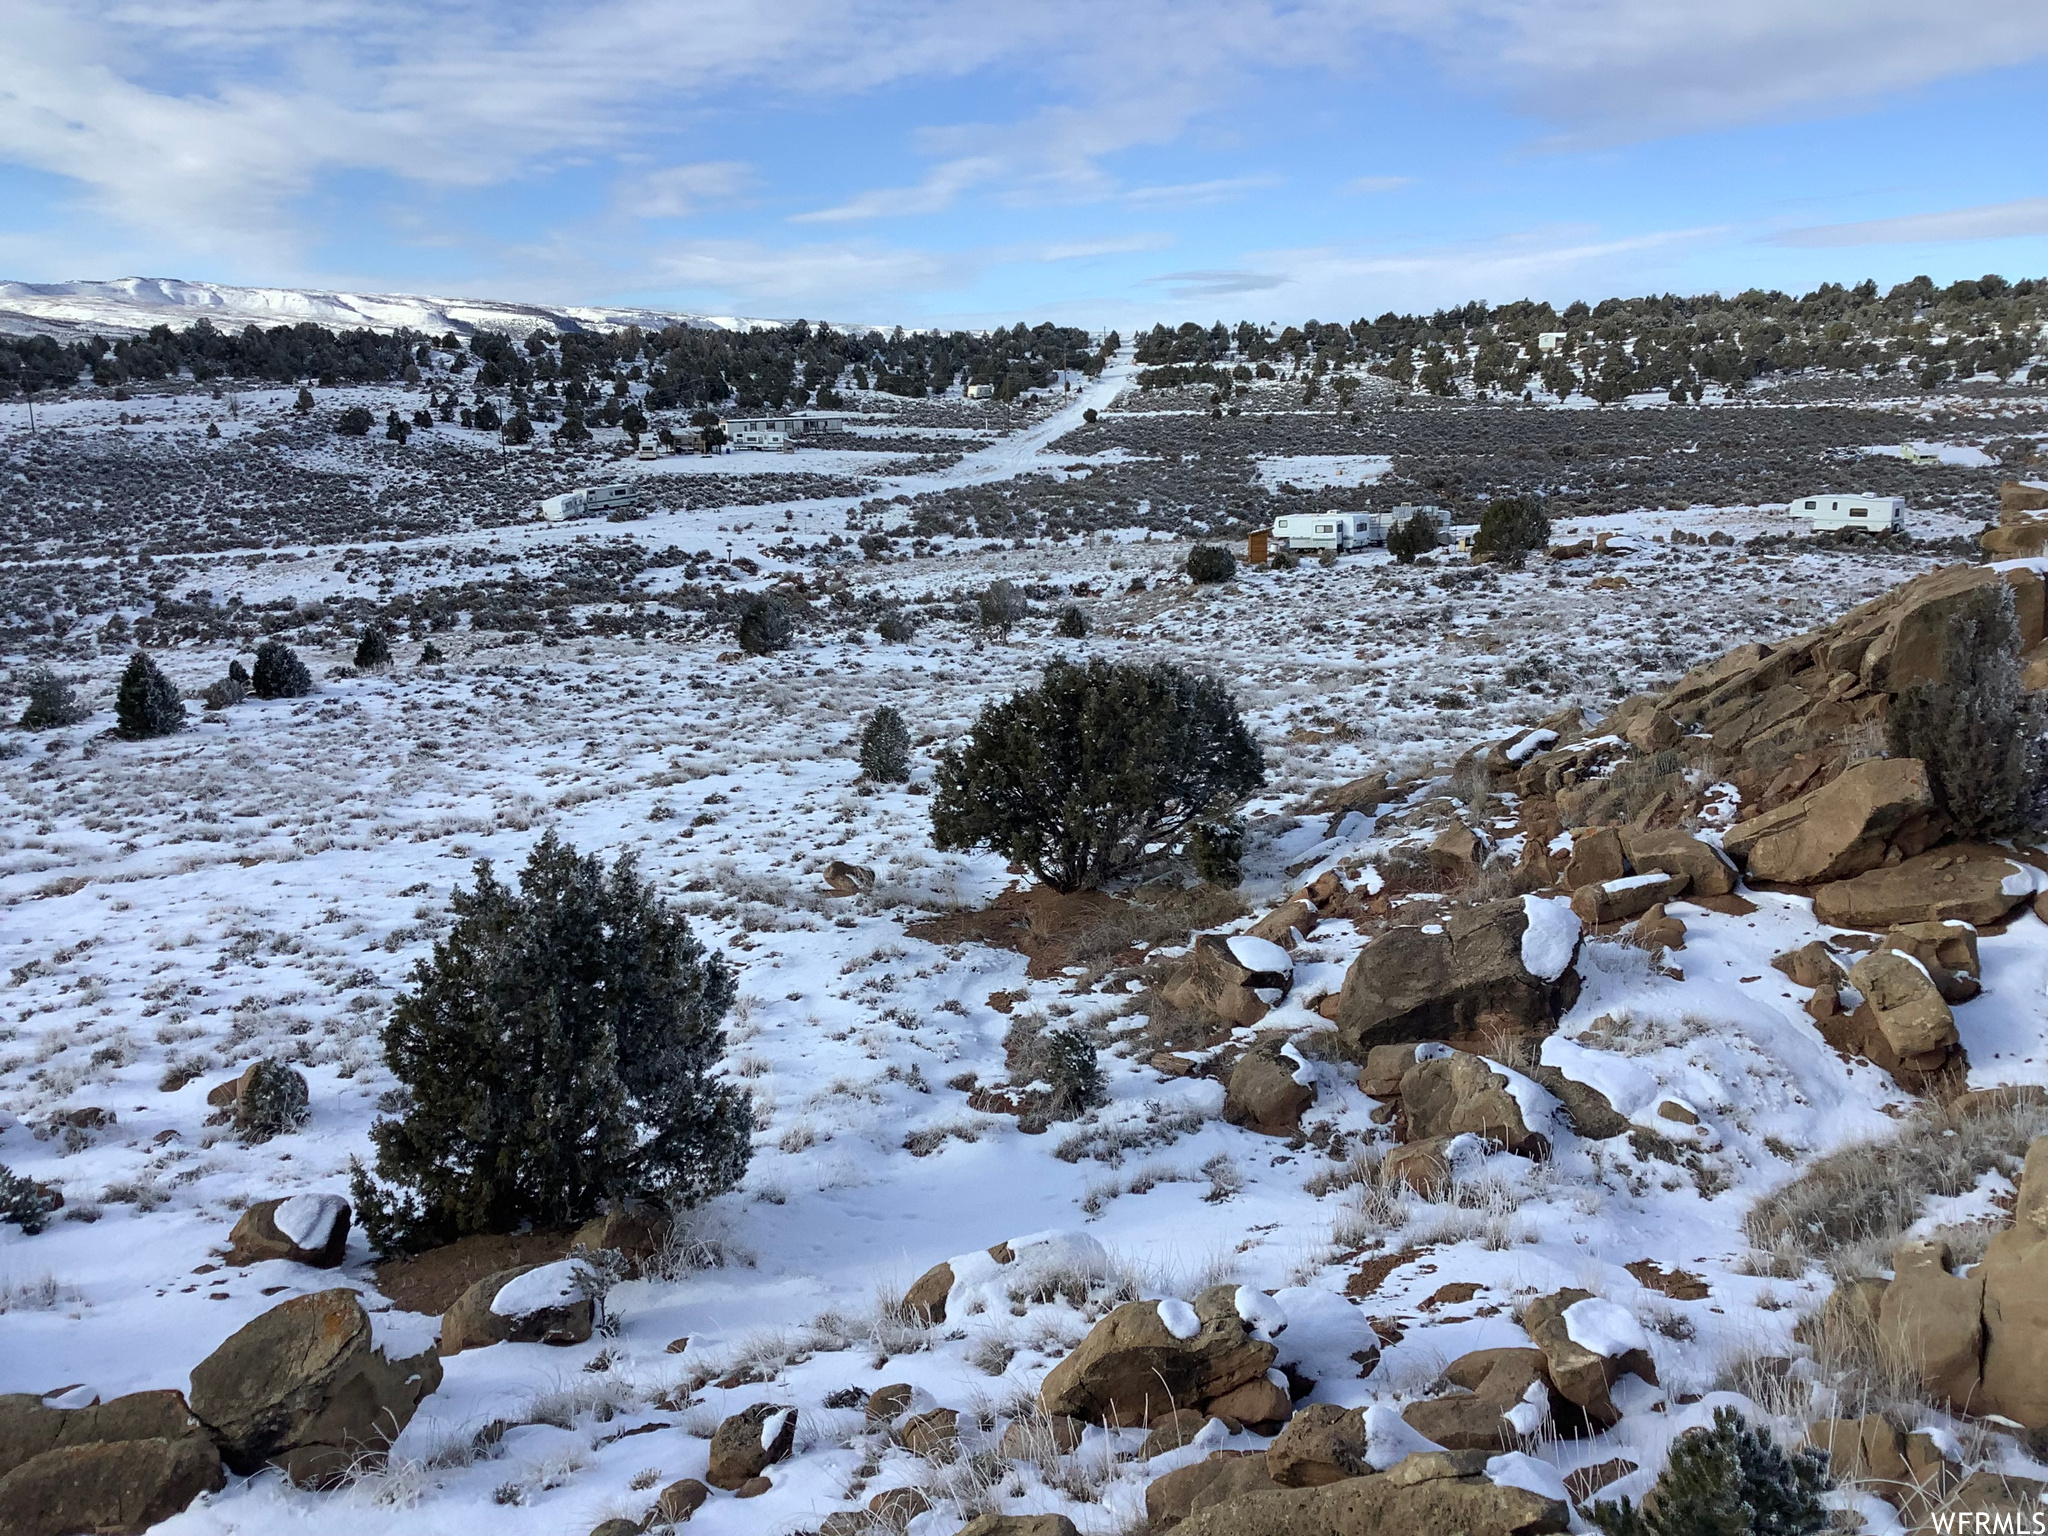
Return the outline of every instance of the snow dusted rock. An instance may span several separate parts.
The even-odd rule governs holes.
[[[657,1500],[656,1511],[658,1521],[673,1524],[685,1522],[708,1500],[710,1491],[706,1484],[694,1478],[685,1478],[672,1483],[663,1488]]]
[[[1610,1428],[1622,1417],[1610,1398],[1610,1387],[1624,1374],[1633,1374],[1654,1385],[1658,1376],[1640,1327],[1624,1308],[1580,1290],[1568,1289],[1532,1300],[1524,1310],[1523,1326],[1545,1358],[1549,1379],[1558,1394],[1582,1411],[1594,1429]]]
[[[1467,1134],[1481,1137],[1504,1149],[1528,1157],[1548,1152],[1547,1115],[1538,1126],[1529,1125],[1522,1099],[1541,1100],[1546,1096],[1532,1084],[1479,1056],[1434,1045],[1419,1048],[1415,1062],[1401,1078],[1400,1128],[1403,1141],[1445,1139]]]
[[[979,1516],[960,1529],[956,1536],[1078,1536],[1078,1530],[1066,1516],[1059,1514],[1011,1515],[990,1513]]]
[[[2048,1136],[2030,1146],[2016,1194],[2013,1225],[1993,1238],[1983,1262],[1975,1268],[1983,1283],[1985,1339],[1983,1378],[1985,1394],[1997,1411],[2033,1430],[2048,1429]]]
[[[1375,1046],[1434,1040],[1479,1046],[1489,1033],[1545,1034],[1577,993],[1577,978],[1569,969],[1579,936],[1579,922],[1564,904],[1531,897],[1491,903],[1456,913],[1446,925],[1393,927],[1366,946],[1348,970],[1335,1014],[1339,1047],[1351,1059],[1363,1063]]]
[[[1277,1347],[1255,1335],[1236,1305],[1237,1286],[1219,1285],[1202,1292],[1191,1305],[1176,1300],[1127,1302],[1100,1320],[1076,1348],[1047,1374],[1039,1393],[1043,1410],[1099,1424],[1146,1425],[1179,1408],[1204,1406],[1246,1383],[1261,1379],[1277,1358]]]
[[[761,1475],[766,1468],[786,1458],[792,1452],[798,1415],[796,1408],[759,1402],[722,1421],[712,1437],[705,1481],[713,1487],[733,1492]]]
[[[2037,872],[2014,861],[2001,850],[1959,844],[1910,858],[1893,866],[1821,887],[1815,894],[1815,917],[1832,926],[1882,930],[1905,924],[1962,921],[1979,927],[1999,922],[2034,895],[2039,885]]]
[[[1846,880],[1877,868],[1894,849],[1905,859],[1922,853],[1937,840],[1945,819],[1936,811],[1925,767],[1915,759],[1869,759],[1848,769],[1831,782],[1773,810],[1737,824],[1723,836],[1723,850],[1745,866],[1751,879],[1796,884]]]
[[[1826,986],[1838,988],[1846,981],[1845,971],[1826,945],[1819,941],[1812,942],[1776,956],[1769,962],[1797,986],[1812,988]]]
[[[1176,1528],[1199,1511],[1230,1503],[1249,1494],[1277,1491],[1278,1486],[1269,1474],[1266,1457],[1254,1452],[1223,1451],[1215,1451],[1205,1460],[1176,1469],[1152,1481],[1146,1489],[1145,1502],[1150,1529],[1160,1531]]]
[[[604,1216],[596,1217],[576,1230],[570,1244],[571,1251],[578,1246],[592,1253],[607,1251],[619,1253],[636,1275],[661,1255],[668,1243],[674,1222],[666,1209],[647,1201],[628,1199],[614,1202]]]
[[[506,1341],[567,1345],[584,1342],[593,1334],[593,1303],[576,1289],[577,1263],[569,1259],[551,1263],[520,1266],[492,1273],[469,1287],[442,1318],[439,1351],[444,1357]]]
[[[287,1260],[319,1268],[336,1268],[343,1260],[351,1213],[347,1200],[335,1194],[308,1194],[259,1202],[247,1208],[231,1233],[227,1261],[234,1265],[246,1265],[269,1260]]]
[[[1300,1134],[1302,1115],[1315,1103],[1314,1085],[1298,1082],[1295,1075],[1302,1070],[1301,1063],[1285,1054],[1287,1041],[1274,1039],[1253,1046],[1239,1059],[1229,1078],[1223,1112],[1224,1120],[1267,1136],[1290,1137]]]
[[[33,1394],[0,1395],[0,1519],[10,1536],[68,1536],[77,1531],[138,1532],[181,1511],[201,1493],[219,1489],[224,1482],[218,1449],[177,1391],[147,1391],[76,1409],[51,1408]]]
[[[1678,829],[1663,830],[1625,829],[1621,835],[1630,866],[1637,874],[1662,873],[1685,877],[1682,894],[1713,896],[1729,895],[1735,888],[1735,872],[1721,854],[1710,845]]]
[[[1484,1476],[1485,1458],[1477,1453],[1423,1452],[1413,1455],[1384,1474],[1349,1479],[1319,1487],[1251,1493],[1197,1510],[1176,1528],[1185,1536],[1391,1536],[1537,1536],[1567,1530],[1570,1512],[1567,1502],[1517,1487],[1499,1486]]]
[[[1959,1278],[1951,1272],[1951,1253],[1945,1241],[1917,1241],[1901,1244],[1894,1252],[1894,1277],[1883,1296],[1878,1316],[1880,1338],[1917,1373],[1928,1392],[1964,1411],[1984,1411],[1980,1377],[1984,1346],[1983,1308],[1985,1283],[1981,1273]]]
[[[1936,1070],[1959,1041],[1952,1014],[1927,968],[1913,956],[1881,948],[1860,959],[1848,972],[1848,983],[1865,997],[1858,1014],[1868,1010],[1869,1018],[1862,1022],[1879,1030],[1892,1051],[1918,1070]],[[1934,1056],[1932,1063],[1923,1063],[1921,1057]]]
[[[1935,923],[1916,923],[1897,926],[1888,931],[1882,947],[1914,959],[1927,971],[1945,1003],[1955,1004],[1969,1001],[1981,992],[1981,969],[1976,930],[1967,923],[1954,921]]]
[[[1571,895],[1572,910],[1590,927],[1609,927],[1632,920],[1679,894],[1688,885],[1688,877],[1681,874],[1650,872],[1626,876],[1581,887]]]
[[[1315,906],[1305,900],[1295,898],[1271,911],[1248,931],[1249,935],[1291,950],[1302,939],[1312,934],[1319,920]]]
[[[438,1388],[443,1370],[433,1351],[393,1360],[375,1341],[370,1318],[353,1290],[335,1289],[293,1298],[250,1321],[192,1370],[190,1398],[191,1410],[210,1429],[230,1470],[247,1476],[267,1463],[281,1467],[296,1483],[319,1486],[333,1482],[354,1466],[379,1463],[387,1447],[410,1420],[420,1400]]]
[[[1162,996],[1173,1005],[1235,1027],[1256,1024],[1270,1009],[1272,1001],[1259,995],[1262,988],[1284,994],[1292,982],[1292,959],[1279,944],[1251,935],[1224,936],[1205,933],[1197,937],[1191,952],[1162,989]]]
[[[1276,1485],[1293,1488],[1313,1487],[1369,1474],[1373,1469],[1366,1457],[1368,1445],[1363,1409],[1345,1409],[1332,1403],[1307,1404],[1291,1418],[1265,1452],[1266,1471]]]

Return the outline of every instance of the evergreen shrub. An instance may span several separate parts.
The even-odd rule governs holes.
[[[178,690],[145,652],[137,651],[122,674],[116,694],[117,734],[124,739],[137,740],[166,736],[182,730],[186,722],[186,710]]]
[[[1712,1428],[1693,1428],[1677,1438],[1650,1497],[1639,1507],[1627,1500],[1595,1503],[1586,1514],[1603,1536],[1816,1536],[1830,1527],[1831,1516],[1821,1497],[1831,1486],[1822,1454],[1810,1447],[1788,1455],[1767,1432],[1753,1427],[1730,1407],[1716,1408]]]
[[[358,671],[381,672],[389,669],[393,660],[389,641],[381,626],[373,623],[365,628],[355,651],[352,664]]]
[[[313,691],[313,680],[309,670],[293,650],[282,641],[271,639],[258,646],[251,683],[252,691],[261,699],[297,697],[308,695]]]
[[[92,712],[77,697],[72,684],[46,666],[36,666],[23,679],[27,702],[18,722],[21,728],[33,731],[66,727],[84,721]]]
[[[1079,640],[1086,637],[1090,631],[1090,622],[1085,612],[1077,605],[1070,605],[1063,609],[1055,626],[1056,634],[1063,638]]]
[[[788,649],[793,639],[793,627],[788,614],[774,597],[762,594],[749,599],[741,612],[736,625],[736,641],[742,651],[751,655],[766,655]]]
[[[903,718],[893,707],[881,706],[870,718],[862,734],[858,755],[864,777],[881,782],[904,782],[909,780],[911,740]]]
[[[1480,526],[1472,544],[1473,556],[1479,559],[1513,560],[1547,546],[1550,539],[1550,523],[1539,503],[1523,498],[1498,498],[1488,503],[1482,512]]]
[[[1185,572],[1195,584],[1218,584],[1231,580],[1236,572],[1236,559],[1231,551],[1219,545],[1197,544],[1186,557]]]

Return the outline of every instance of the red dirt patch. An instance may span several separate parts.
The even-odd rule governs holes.
[[[1697,1300],[1707,1298],[1710,1294],[1708,1286],[1700,1276],[1678,1269],[1665,1271],[1652,1260],[1644,1259],[1627,1264],[1623,1267],[1645,1287],[1677,1300]]]
[[[1409,1248],[1365,1260],[1346,1282],[1345,1295],[1362,1298],[1373,1295],[1394,1271],[1422,1257],[1431,1250],[1418,1248]]]

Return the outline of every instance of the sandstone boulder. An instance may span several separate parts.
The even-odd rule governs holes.
[[[1563,872],[1561,883],[1568,892],[1622,878],[1629,873],[1626,856],[1618,830],[1608,827],[1583,829],[1573,833],[1571,854]]]
[[[1546,902],[1531,932],[1531,897],[1486,904],[1454,914],[1436,933],[1421,926],[1393,927],[1366,946],[1349,968],[1335,1012],[1339,1047],[1350,1060],[1363,1062],[1374,1046],[1434,1040],[1481,1047],[1491,1035],[1546,1034],[1577,994],[1577,979],[1570,966],[1576,944],[1558,923],[1577,923]]]
[[[1291,982],[1292,962],[1280,945],[1246,935],[1230,936],[1205,934],[1198,936],[1190,954],[1162,989],[1162,996],[1173,1005],[1235,1027],[1256,1024],[1270,1009],[1272,1003],[1258,995],[1261,989],[1284,994]]]
[[[1519,1488],[1496,1485],[1477,1473],[1469,1459],[1446,1453],[1419,1453],[1384,1474],[1350,1479],[1319,1487],[1247,1494],[1194,1511],[1178,1528],[1183,1536],[1405,1536],[1540,1536],[1568,1529],[1570,1511],[1566,1504]]]
[[[1976,932],[1968,923],[1953,922],[1897,925],[1886,934],[1882,947],[1914,959],[1929,974],[1944,1002],[1954,1004],[1969,1001],[1980,993],[1982,975]]]
[[[1267,1136],[1292,1137],[1300,1134],[1302,1116],[1316,1100],[1313,1086],[1295,1081],[1301,1064],[1283,1054],[1286,1041],[1270,1040],[1251,1047],[1238,1061],[1229,1078],[1223,1112],[1224,1120]]]
[[[1401,1081],[1402,1139],[1420,1141],[1469,1134],[1481,1136],[1505,1150],[1526,1156],[1538,1156],[1548,1152],[1548,1142],[1542,1131],[1528,1126],[1507,1074],[1479,1056],[1438,1046],[1423,1046]]]
[[[1900,1245],[1894,1252],[1894,1277],[1884,1294],[1879,1310],[1879,1336],[1885,1346],[1914,1371],[1930,1393],[1962,1411],[1981,1408],[1980,1375],[1984,1336],[1983,1312],[1984,1280],[1980,1274],[1965,1278],[1952,1275],[1949,1245],[1939,1241],[1915,1241]]]
[[[1774,957],[1770,963],[1796,985],[1810,989],[1826,986],[1839,988],[1846,979],[1845,972],[1828,947],[1819,941],[1814,941]]]
[[[179,1392],[149,1390],[80,1409],[52,1409],[34,1394],[0,1394],[0,1525],[13,1536],[70,1536],[74,1532],[138,1532],[186,1508],[199,1494],[219,1489],[224,1481],[218,1450]]]
[[[1688,884],[1688,876],[1663,872],[1647,872],[1581,887],[1571,895],[1572,910],[1589,926],[1605,928],[1629,921],[1677,896]]]
[[[193,1369],[189,1399],[193,1413],[209,1428],[229,1469],[246,1476],[267,1463],[282,1468],[296,1483],[319,1486],[335,1481],[356,1465],[376,1465],[425,1397],[438,1388],[443,1371],[434,1351],[392,1360],[375,1343],[370,1319],[353,1290],[335,1289],[292,1298],[249,1322]]]
[[[1787,804],[1732,827],[1723,837],[1723,850],[1746,867],[1751,879],[1800,884],[1845,880],[1877,868],[1894,847],[1906,858],[1923,852],[1937,837],[1941,826],[1924,765],[1913,759],[1870,759],[1848,768],[1836,780]]]
[[[1634,1319],[1615,1303],[1596,1298],[1582,1290],[1568,1289],[1532,1300],[1523,1311],[1523,1326],[1544,1356],[1548,1378],[1555,1392],[1577,1408],[1597,1431],[1610,1428],[1621,1419],[1609,1392],[1623,1374],[1633,1374],[1654,1385],[1658,1378],[1644,1335]]]
[[[1908,1060],[1931,1053],[1945,1053],[1959,1042],[1953,1016],[1925,966],[1912,956],[1880,948],[1863,957],[1848,971],[1849,984],[1862,993],[1873,1023],[1897,1055]]]
[[[304,1194],[259,1202],[246,1209],[231,1233],[227,1262],[233,1265],[246,1265],[272,1260],[284,1260],[321,1268],[335,1268],[343,1261],[351,1214],[348,1202],[337,1194]]]
[[[2036,1432],[2048,1428],[2048,1136],[2031,1145],[2017,1191],[2012,1226],[1992,1238],[1986,1257],[1974,1272],[1983,1285],[1984,1326],[1983,1383],[1988,1407]]]
[[[661,1257],[669,1245],[674,1221],[665,1208],[651,1202],[630,1198],[613,1202],[605,1214],[589,1221],[577,1229],[570,1243],[571,1251],[580,1247],[592,1253],[608,1251],[618,1253],[625,1260],[630,1272],[638,1276]]]
[[[442,1318],[439,1352],[444,1356],[503,1342],[537,1343],[564,1346],[588,1341],[594,1331],[594,1303],[577,1289],[578,1262],[566,1259],[547,1264],[526,1265],[496,1272],[473,1284]]]
[[[1159,1532],[1175,1528],[1201,1510],[1226,1505],[1249,1494],[1275,1491],[1278,1486],[1268,1474],[1266,1457],[1253,1453],[1218,1451],[1205,1460],[1182,1467],[1153,1480],[1146,1488],[1145,1503],[1150,1529]]]
[[[685,1522],[708,1500],[710,1491],[706,1484],[694,1478],[685,1478],[672,1483],[663,1488],[657,1500],[656,1513],[658,1521],[673,1524]]]
[[[1043,1411],[1099,1424],[1143,1426],[1180,1408],[1202,1407],[1243,1384],[1263,1377],[1278,1355],[1275,1345],[1257,1337],[1240,1312],[1238,1286],[1222,1285],[1203,1291],[1193,1302],[1144,1300],[1123,1304],[1096,1323],[1079,1345],[1046,1375],[1039,1394]]]
[[[1684,894],[1716,897],[1729,894],[1735,889],[1735,872],[1714,847],[1678,829],[1655,831],[1631,828],[1623,833],[1624,846],[1630,865],[1637,874],[1657,872],[1685,877]]]
[[[1881,930],[1908,924],[1959,921],[1980,927],[1999,922],[2034,894],[2033,875],[1996,851],[1967,846],[1954,846],[1910,857],[1895,865],[1822,887],[1815,894],[1814,913],[1820,921],[1834,926]]]
[[[1077,1529],[1066,1516],[1059,1514],[1011,1515],[990,1513],[977,1517],[961,1528],[956,1536],[1079,1536]]]
[[[1307,900],[1293,899],[1272,910],[1248,931],[1253,936],[1289,949],[1293,948],[1303,939],[1312,935],[1319,920],[1316,908]]]
[[[873,891],[876,880],[875,872],[869,868],[834,859],[827,866],[824,877],[827,889],[832,895],[851,896]]]
[[[1369,1474],[1373,1469],[1367,1459],[1368,1441],[1362,1409],[1320,1403],[1306,1405],[1293,1416],[1265,1452],[1266,1472],[1276,1486],[1295,1488],[1318,1486]]]
[[[712,1438],[705,1481],[712,1487],[734,1492],[761,1475],[766,1468],[786,1458],[793,1448],[798,1416],[796,1408],[759,1402],[721,1421]]]

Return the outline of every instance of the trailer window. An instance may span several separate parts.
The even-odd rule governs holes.
[[[1859,507],[1850,509],[1850,515],[1854,517],[1868,517],[1869,513],[1868,508]]]
[[[1813,500],[1808,500],[1805,505],[1805,509],[1809,511],[1817,510],[1817,503]]]

